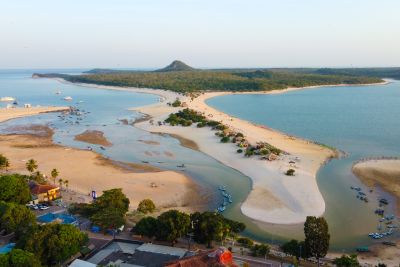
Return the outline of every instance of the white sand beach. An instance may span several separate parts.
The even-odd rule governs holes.
[[[224,164],[237,170],[251,178],[253,183],[251,192],[245,201],[241,205],[241,210],[243,214],[258,221],[276,224],[296,224],[304,222],[308,215],[321,216],[325,210],[325,202],[319,190],[316,179],[316,174],[322,164],[331,158],[337,156],[337,152],[330,149],[296,137],[290,136],[272,129],[232,117],[207,105],[205,101],[210,98],[226,94],[233,94],[228,92],[216,92],[204,93],[194,99],[169,91],[155,89],[137,88],[126,88],[85,84],[80,85],[86,87],[154,94],[160,96],[159,103],[132,109],[151,116],[150,120],[139,122],[134,125],[149,132],[164,133],[182,137],[195,142],[199,150],[205,153]],[[242,154],[236,154],[237,147],[231,143],[226,144],[220,143],[219,138],[214,135],[215,132],[206,127],[202,128],[163,125],[159,126],[157,122],[163,122],[170,113],[177,112],[180,108],[169,107],[166,103],[173,102],[178,97],[187,107],[200,112],[209,118],[223,123],[233,129],[243,133],[248,141],[254,144],[260,141],[266,142],[285,151],[289,154],[280,156],[278,160],[272,161],[262,161],[255,157],[246,159]],[[281,90],[262,92],[240,92],[254,94],[273,94],[318,87],[318,86],[300,88],[289,88],[285,90]],[[290,168],[296,169],[295,176],[287,176],[283,173]],[[290,161],[296,162],[290,165]]]
[[[318,188],[315,177],[317,171],[324,162],[335,155],[334,151],[307,141],[288,136],[282,133],[235,118],[214,109],[204,103],[209,98],[225,94],[217,92],[203,94],[193,100],[181,97],[181,100],[186,102],[188,107],[203,113],[208,117],[221,122],[231,128],[243,133],[248,141],[254,144],[259,141],[267,142],[291,154],[286,155],[275,161],[262,161],[256,158],[246,158],[241,154],[236,153],[237,147],[232,143],[224,144],[219,142],[219,138],[208,128],[185,127],[151,124],[147,121],[139,123],[136,126],[148,131],[175,134],[196,142],[200,150],[223,163],[239,171],[253,180],[253,189],[241,207],[243,214],[253,219],[264,222],[279,224],[294,224],[304,222],[307,215],[321,216],[325,210],[325,203]],[[171,112],[177,112],[176,108],[168,107],[164,104],[135,109],[153,117],[154,122],[163,121]],[[293,168],[297,171],[295,176],[285,176],[285,170]],[[289,161],[295,161],[295,164],[289,164]],[[172,101],[171,97],[168,101]]]

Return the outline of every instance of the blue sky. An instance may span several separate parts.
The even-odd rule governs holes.
[[[0,68],[49,68],[53,67],[78,68],[106,67],[115,68],[152,68],[166,65],[176,58],[196,67],[309,67],[332,66],[342,67],[359,66],[400,66],[400,0],[394,0],[230,0],[36,0],[0,0]]]

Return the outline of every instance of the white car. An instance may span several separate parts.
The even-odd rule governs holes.
[[[38,205],[38,206],[40,210],[45,210],[49,209],[49,206],[45,205],[41,204],[43,205]]]

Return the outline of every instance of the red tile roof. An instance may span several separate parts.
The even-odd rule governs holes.
[[[36,195],[46,193],[50,190],[58,188],[57,186],[49,185],[48,184],[44,185],[36,184],[31,189],[31,194]]]

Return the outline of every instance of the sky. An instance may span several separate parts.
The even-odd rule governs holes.
[[[400,0],[394,0],[125,0],[0,0],[0,68],[156,68],[164,66],[177,59],[197,68],[246,67],[365,67],[400,66]]]

